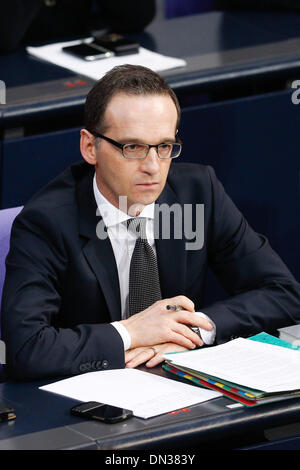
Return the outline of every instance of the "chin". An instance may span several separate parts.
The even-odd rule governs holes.
[[[158,196],[155,194],[146,194],[148,195],[142,194],[144,195],[140,195],[132,200],[134,201],[133,204],[135,204],[148,205],[156,201],[156,200]]]
[[[151,204],[151,203],[155,202],[156,199],[150,198],[140,198],[137,200],[134,201],[136,202],[128,202],[128,214],[132,216],[136,216],[135,215],[143,210],[144,206]]]

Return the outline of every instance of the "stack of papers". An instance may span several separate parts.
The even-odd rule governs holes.
[[[208,390],[201,389],[179,382],[135,369],[119,369],[115,370],[111,370],[92,372],[61,380],[51,384],[40,387],[43,390],[72,398],[81,402],[96,401],[114,406],[132,410],[134,415],[141,418],[148,418],[191,406],[221,396],[220,393]]]
[[[288,347],[275,341],[262,342],[254,336],[254,340],[239,338],[224,344],[209,348],[179,353],[171,353],[165,354],[166,363],[163,367],[167,371],[190,381],[194,384],[222,392],[226,396],[247,406],[255,406],[285,399],[300,397],[300,351]]]
[[[279,337],[283,340],[290,342],[294,347],[300,346],[300,325],[298,324],[299,325],[295,325],[279,329]]]
[[[78,74],[83,75],[96,80],[100,79],[104,74],[116,66],[124,64],[140,65],[145,66],[154,71],[158,72],[185,66],[186,62],[181,59],[165,56],[148,50],[142,47],[139,48],[139,53],[123,56],[116,56],[109,58],[102,59],[91,62],[75,57],[63,51],[62,47],[76,45],[82,41],[75,41],[63,42],[37,47],[27,47],[27,51],[32,55],[40,59],[45,60],[54,64],[68,69]],[[87,38],[84,42],[91,42],[93,38]]]

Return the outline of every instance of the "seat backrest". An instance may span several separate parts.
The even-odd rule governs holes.
[[[13,208],[0,210],[0,315],[1,313],[1,305],[2,293],[6,270],[5,261],[9,250],[10,244],[10,236],[12,224],[15,218],[22,209],[22,206]],[[0,382],[4,382],[6,379],[5,371],[3,367],[5,360],[5,358],[3,362],[3,354],[5,356],[5,344],[3,350],[3,342],[1,341],[0,345],[1,349],[0,353]],[[0,338],[1,336],[1,329],[0,331]]]
[[[13,208],[0,210],[0,307],[1,305],[2,291],[4,282],[6,269],[5,266],[5,260],[9,250],[10,242],[10,236],[12,224],[15,218],[22,209],[22,207]]]

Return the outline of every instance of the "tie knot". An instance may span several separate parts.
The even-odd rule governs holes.
[[[136,237],[145,240],[147,239],[146,234],[146,218],[144,217],[137,217],[129,219],[126,221],[127,225],[127,229],[128,229],[133,233],[134,233]]]

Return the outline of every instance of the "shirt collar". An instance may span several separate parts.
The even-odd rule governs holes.
[[[104,221],[106,227],[108,227],[119,224],[132,217],[117,208],[108,201],[99,190],[96,180],[96,172],[93,179],[93,188],[97,206]],[[139,217],[145,217],[150,219],[154,219],[154,213],[155,203],[153,202],[152,204],[146,205],[139,215]]]

